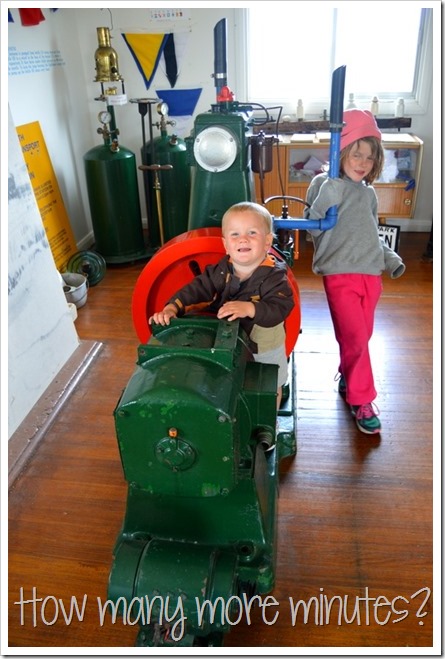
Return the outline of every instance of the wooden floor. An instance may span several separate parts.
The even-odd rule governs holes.
[[[270,626],[257,615],[250,627],[244,619],[227,634],[225,646],[247,648],[276,648],[278,655],[284,648],[321,647],[320,655],[335,647],[428,648],[433,644],[432,606],[433,438],[433,265],[421,261],[428,234],[402,233],[399,251],[407,265],[406,274],[399,280],[384,279],[384,292],[377,311],[372,353],[383,430],[380,436],[365,436],[357,430],[346,405],[336,392],[338,352],[320,279],[311,273],[311,244],[300,237],[300,258],[294,267],[301,294],[302,332],[295,348],[297,388],[297,456],[282,462],[278,522],[278,561],[274,596],[278,603],[265,620],[278,610],[277,622]],[[136,629],[120,622],[100,624],[97,598],[105,601],[112,549],[123,518],[126,494],[111,412],[134,369],[138,342],[131,320],[131,298],[135,282],[145,263],[109,267],[102,282],[89,290],[87,305],[80,310],[76,326],[81,340],[100,340],[104,346],[9,492],[9,647],[59,647],[66,650],[78,647],[128,648],[134,645]],[[313,608],[305,622],[301,612],[293,626],[290,603],[312,598],[333,603],[329,623],[325,616],[315,624]],[[59,599],[68,611],[72,596],[85,605],[82,622],[76,617],[67,625]],[[340,598],[347,609],[337,618]],[[20,605],[16,602],[35,598],[37,602]]]

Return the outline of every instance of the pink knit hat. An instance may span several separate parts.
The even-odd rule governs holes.
[[[367,110],[352,109],[350,110],[344,110],[343,117],[344,126],[341,133],[340,146],[340,150],[342,150],[353,142],[365,137],[375,137],[381,140],[381,133],[378,127],[375,119],[371,112]]]

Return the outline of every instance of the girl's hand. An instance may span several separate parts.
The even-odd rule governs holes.
[[[222,306],[218,311],[217,316],[220,320],[224,318],[230,321],[240,318],[251,317],[249,318],[254,318],[255,314],[255,306],[252,302],[242,301],[229,301]]]

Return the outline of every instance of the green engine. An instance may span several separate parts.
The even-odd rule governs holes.
[[[120,453],[128,490],[126,516],[115,547],[108,596],[120,614],[133,624],[140,624],[137,646],[220,646],[243,605],[249,607],[256,597],[272,592],[275,578],[275,537],[279,459],[296,454],[292,415],[282,417],[278,427],[276,405],[277,367],[254,362],[239,322],[227,322],[204,316],[173,319],[169,327],[154,326],[150,340],[138,349],[137,367],[115,409],[115,422]]]

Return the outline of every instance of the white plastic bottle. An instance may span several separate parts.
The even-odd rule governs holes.
[[[303,103],[302,99],[298,99],[297,103],[296,116],[297,120],[303,120],[304,118],[304,110]]]
[[[356,109],[357,107],[357,106],[354,99],[354,93],[349,93],[349,98],[348,103],[346,107],[346,109]]]
[[[396,105],[395,112],[395,117],[403,117],[405,112],[404,98],[398,98]]]
[[[377,116],[379,112],[379,100],[377,96],[374,96],[371,102],[371,113],[375,116]]]

